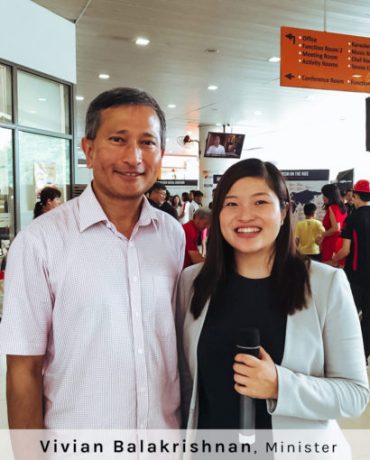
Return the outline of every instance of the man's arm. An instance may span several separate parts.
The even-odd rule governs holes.
[[[334,265],[338,265],[338,262],[342,259],[346,257],[350,252],[351,244],[351,240],[343,238],[342,248],[332,257],[332,263],[333,261]]]
[[[187,250],[188,254],[192,262],[192,264],[196,264],[202,262],[204,262],[205,258],[200,254],[198,250]]]
[[[44,356],[23,356],[7,355],[7,391],[8,421],[10,429],[44,429],[43,410],[43,384],[42,369],[44,360]]]

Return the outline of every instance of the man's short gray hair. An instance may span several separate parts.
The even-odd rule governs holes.
[[[211,210],[210,210],[206,208],[200,208],[196,210],[193,216],[193,219],[197,217],[202,220],[203,219],[205,219],[210,218],[211,214]]]

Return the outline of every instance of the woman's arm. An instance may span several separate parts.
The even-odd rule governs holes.
[[[190,297],[189,299],[191,289],[186,289],[185,285],[190,283],[185,281],[188,277],[187,274],[183,272],[180,278],[177,290],[176,315],[177,346],[178,352],[178,359],[180,379],[181,399],[181,424],[182,428],[186,428],[188,419],[189,409],[193,387],[193,381],[184,349],[183,338],[184,325],[186,312],[189,307]]]
[[[314,302],[322,305],[324,318],[322,328],[322,340],[324,359],[324,376],[306,375],[281,366],[276,366],[278,377],[278,395],[277,400],[268,400],[268,411],[275,415],[289,416],[315,420],[335,419],[360,415],[368,403],[369,397],[369,392],[361,330],[357,312],[345,274],[341,270],[337,270],[333,273],[331,282],[325,289],[325,294],[313,292]]]
[[[336,219],[335,215],[331,207],[328,208],[329,214],[329,216],[331,227],[322,234],[321,237],[323,238],[334,235],[340,231],[340,224]]]

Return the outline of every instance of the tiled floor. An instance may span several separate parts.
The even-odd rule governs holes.
[[[5,357],[0,355],[0,429],[7,428],[6,405],[5,388],[5,369],[6,371]],[[363,414],[359,417],[355,418],[343,419],[339,421],[340,427],[347,429],[370,429],[370,403]],[[368,375],[370,381],[370,366],[369,368]]]

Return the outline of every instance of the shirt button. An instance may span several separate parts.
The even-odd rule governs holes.
[[[136,351],[138,351],[138,354],[143,354],[143,350],[140,348]]]

